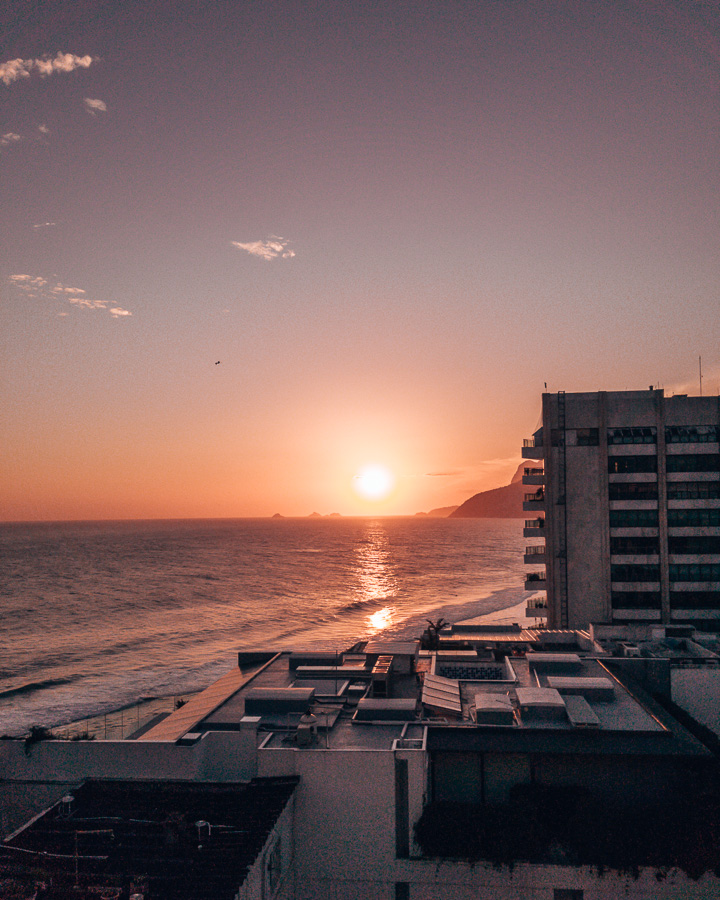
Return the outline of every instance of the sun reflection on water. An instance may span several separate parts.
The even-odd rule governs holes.
[[[357,602],[375,604],[393,599],[396,589],[396,580],[387,533],[381,522],[373,520],[368,522],[363,541],[355,549],[357,560],[356,574],[358,583],[355,598]],[[371,633],[376,633],[389,627],[394,621],[395,607],[388,605],[366,616],[366,624]]]
[[[371,630],[375,633],[379,632],[388,628],[393,624],[394,618],[395,607],[385,607],[367,617],[367,623]]]

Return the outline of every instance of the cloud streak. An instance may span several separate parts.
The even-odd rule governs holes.
[[[32,72],[36,72],[42,77],[46,77],[55,73],[67,73],[79,68],[88,68],[95,60],[90,55],[80,56],[75,54],[58,52],[55,57],[28,59],[17,58],[0,64],[0,80],[7,86],[18,80],[30,77]]]
[[[86,98],[84,100],[86,110],[93,116],[97,114],[97,112],[107,112],[107,107],[105,102],[99,99]]]
[[[245,243],[233,241],[232,245],[247,252],[252,255],[268,261],[278,258],[287,259],[295,257],[295,251],[288,248],[289,241],[281,237],[274,235],[270,235],[266,241],[259,240]]]
[[[10,275],[9,282],[23,294],[33,299],[60,300],[81,308],[96,310],[105,310],[114,318],[132,316],[131,312],[117,305],[112,305],[112,301],[93,299],[87,296],[87,292],[83,289],[65,285],[59,282],[51,282],[40,276],[33,276],[25,274]],[[58,315],[68,315],[63,310]]]
[[[18,142],[22,140],[22,136],[16,133],[12,132],[8,132],[0,136],[0,147],[5,147]]]

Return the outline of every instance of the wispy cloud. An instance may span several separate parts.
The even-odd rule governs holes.
[[[22,140],[22,136],[16,133],[12,132],[8,132],[0,136],[0,147],[5,147],[18,142]]]
[[[54,222],[45,222],[43,223],[39,223],[32,226],[34,229],[38,229],[42,228],[55,226],[57,224]]]
[[[245,243],[233,241],[232,245],[244,250],[254,256],[270,261],[277,258],[287,259],[292,258],[296,255],[294,250],[288,248],[289,241],[281,237],[274,235],[270,235],[266,241],[259,240]]]
[[[27,296],[36,299],[61,300],[80,308],[105,310],[114,318],[132,316],[131,312],[117,305],[113,305],[113,301],[91,299],[84,289],[65,285],[59,282],[51,282],[40,276],[33,276],[26,274],[11,275],[9,281],[20,291]],[[58,315],[67,315],[66,311],[61,311]]]
[[[434,472],[426,473],[426,477],[450,477],[457,476],[463,474],[462,470],[452,470],[454,471],[440,472]]]
[[[107,107],[105,102],[99,99],[86,98],[84,100],[85,108],[91,115],[95,115],[99,112],[107,112]]]
[[[44,124],[42,124],[38,126],[38,131],[43,134],[46,135],[50,134],[50,130],[48,126]]]
[[[30,77],[32,72],[36,72],[43,78],[55,73],[67,73],[79,68],[88,68],[94,60],[90,55],[80,56],[75,54],[58,52],[55,57],[28,59],[19,58],[0,63],[0,80],[7,86],[20,79]]]

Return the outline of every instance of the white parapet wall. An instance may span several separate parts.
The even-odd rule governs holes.
[[[6,809],[5,803],[12,804],[12,816],[4,815],[0,823],[6,834],[59,797],[69,784],[76,784],[88,779],[116,779],[181,780],[223,782],[246,782],[255,777],[257,758],[256,746],[257,731],[255,724],[238,732],[206,732],[190,745],[182,746],[174,742],[102,741],[41,741],[30,744],[22,740],[0,741],[0,808]]]

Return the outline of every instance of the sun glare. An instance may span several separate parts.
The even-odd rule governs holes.
[[[353,485],[356,492],[362,497],[369,500],[381,500],[388,496],[394,485],[394,476],[387,468],[377,465],[371,465],[363,468],[353,479]]]

